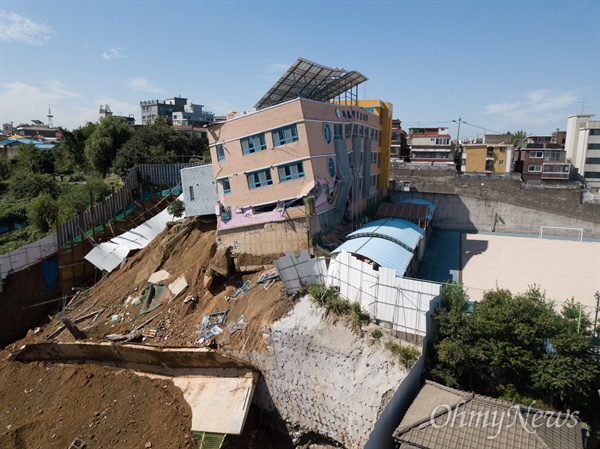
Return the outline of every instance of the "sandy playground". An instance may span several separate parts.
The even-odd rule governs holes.
[[[461,238],[461,252],[462,282],[468,289],[468,293],[472,300],[480,300],[485,290],[493,289],[497,287],[509,289],[512,293],[520,293],[526,291],[529,285],[536,284],[545,292],[547,297],[561,302],[573,298],[588,307],[588,314],[596,304],[594,293],[600,289],[600,242],[532,238],[491,234],[463,234]]]

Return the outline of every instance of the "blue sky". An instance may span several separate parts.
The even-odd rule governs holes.
[[[462,117],[461,137],[478,136],[486,130],[499,132],[522,130],[535,134],[550,134],[558,128],[565,130],[568,115],[582,112],[600,115],[600,3],[596,0],[535,1],[531,0],[361,1],[166,1],[138,0],[0,1],[0,122],[28,123],[35,118],[47,123],[48,106],[52,106],[53,125],[73,129],[98,120],[99,105],[108,104],[116,115],[134,115],[140,123],[140,101],[183,96],[217,114],[250,109],[299,56],[329,67],[341,67],[363,73],[369,80],[359,87],[359,98],[390,100],[394,107],[394,117],[402,120],[404,129],[417,126],[449,126],[454,138],[457,118]]]

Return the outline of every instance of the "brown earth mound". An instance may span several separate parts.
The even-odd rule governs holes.
[[[259,349],[264,345],[260,330],[262,326],[270,324],[289,311],[293,305],[278,280],[265,289],[265,283],[257,283],[262,273],[211,275],[208,266],[216,251],[215,225],[189,219],[184,224],[175,224],[161,234],[147,247],[131,257],[121,269],[114,272],[88,291],[79,293],[73,300],[70,307],[36,333],[30,331],[27,336],[0,353],[0,448],[68,448],[75,438],[80,438],[91,448],[143,448],[150,442],[153,448],[193,448],[190,432],[190,411],[178,388],[169,382],[141,377],[131,372],[98,366],[8,362],[8,354],[22,345],[45,340],[60,328],[60,317],[67,316],[73,320],[89,341],[106,341],[109,334],[126,335],[154,317],[144,328],[146,336],[139,343],[157,346],[199,346],[199,330],[203,315],[227,311],[222,333],[204,342],[225,349]],[[134,305],[131,300],[141,294],[150,276],[158,270],[166,270],[170,275],[158,283],[167,286],[183,275],[188,287],[177,296],[162,300],[160,306],[145,315],[140,315],[141,305]],[[278,434],[274,437],[270,425],[264,426],[260,413],[251,408],[251,414],[243,435],[253,438],[231,437],[224,447],[288,447],[285,436]],[[232,334],[225,326],[236,321],[243,316],[246,325]],[[49,339],[57,341],[74,341],[73,337],[66,329]],[[101,313],[85,319],[76,320],[97,311]],[[210,289],[205,287],[210,279]]]

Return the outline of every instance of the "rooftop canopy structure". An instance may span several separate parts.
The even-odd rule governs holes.
[[[330,102],[334,100],[343,104],[351,104],[356,103],[358,96],[357,86],[368,79],[356,70],[348,72],[344,69],[326,67],[299,57],[281,77],[255,105],[257,110],[272,106],[297,98],[303,98],[323,102]]]

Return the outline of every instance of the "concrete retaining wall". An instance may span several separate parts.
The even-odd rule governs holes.
[[[423,170],[394,170],[393,175],[397,181],[411,181],[411,192],[403,192],[396,190],[388,191],[393,202],[409,197],[423,198],[434,203],[437,207],[434,218],[434,227],[470,231],[539,234],[541,226],[552,226],[584,229],[584,237],[600,238],[600,206],[581,202],[581,190],[570,188],[529,189],[521,181],[510,176],[479,175],[471,174],[459,175],[455,173]]]
[[[231,370],[248,369],[248,365],[225,356],[207,348],[162,348],[133,344],[95,343],[89,342],[71,342],[65,343],[49,342],[29,345],[24,346],[11,354],[10,359],[23,362],[41,361],[71,363],[92,363],[119,367],[167,375],[181,374],[181,370]]]
[[[359,336],[353,333],[347,326],[323,317],[323,309],[315,307],[307,298],[303,298],[296,306],[293,313],[273,324],[272,328],[263,330],[262,337],[268,345],[268,352],[252,353],[250,359],[254,367],[262,371],[265,383],[259,383],[255,395],[255,403],[267,410],[277,411],[290,427],[301,431],[317,433],[339,442],[349,449],[363,448],[379,415],[396,391],[400,383],[407,375],[408,371],[393,361],[393,355],[379,342],[373,342],[370,335]]]

